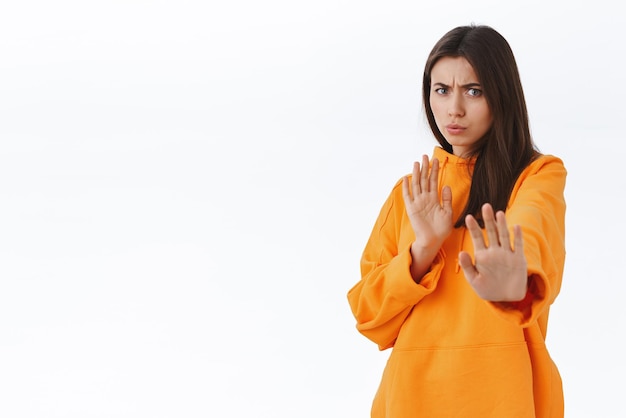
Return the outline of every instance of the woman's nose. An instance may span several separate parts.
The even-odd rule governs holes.
[[[450,99],[448,112],[449,116],[463,116],[464,114],[464,108],[462,100],[462,98],[455,95],[453,95]]]

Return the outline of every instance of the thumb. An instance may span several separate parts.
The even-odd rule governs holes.
[[[448,186],[444,186],[442,190],[442,205],[444,210],[452,212],[452,195],[451,188]]]
[[[464,273],[466,278],[470,283],[474,280],[478,273],[472,261],[472,259],[468,252],[463,251],[458,254],[458,262]]]

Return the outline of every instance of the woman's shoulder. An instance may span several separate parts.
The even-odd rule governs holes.
[[[534,173],[547,170],[552,171],[561,171],[566,174],[566,169],[563,161],[560,157],[550,154],[545,154],[537,153],[535,157],[522,173],[522,174],[527,173],[527,174]]]
[[[531,162],[521,173],[518,178],[514,187],[514,192],[524,185],[526,185],[536,190],[537,188],[544,189],[549,189],[556,188],[561,189],[564,187],[567,171],[561,158],[550,154],[538,154]]]

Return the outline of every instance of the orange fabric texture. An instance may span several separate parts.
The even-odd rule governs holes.
[[[481,299],[470,286],[458,264],[457,256],[461,249],[473,254],[471,238],[465,227],[454,229],[441,248],[430,269],[417,285],[410,275],[410,248],[415,236],[406,213],[402,196],[402,182],[398,181],[382,208],[363,253],[361,261],[362,278],[348,293],[348,300],[360,332],[378,345],[381,350],[392,348],[380,385],[373,402],[371,416],[376,418],[451,417],[471,417],[562,418],[564,414],[562,385],[559,373],[545,346],[549,308],[560,290],[565,258],[565,207],[564,194],[566,170],[561,160],[545,154],[532,162],[519,177],[512,192],[506,212],[507,226],[521,225],[528,268],[529,282],[527,298],[517,303],[493,303]],[[452,189],[453,219],[457,219],[466,204],[471,180],[472,163],[436,147],[433,155],[440,160],[439,189],[448,184]]]

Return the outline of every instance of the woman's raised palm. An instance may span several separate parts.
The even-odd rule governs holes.
[[[421,167],[419,162],[414,163],[413,172],[411,181],[406,176],[403,180],[403,197],[407,213],[416,237],[415,243],[425,248],[435,246],[438,250],[452,230],[453,226],[452,217],[452,194],[450,189],[447,185],[442,189],[441,200],[438,191],[438,181],[439,161],[433,158],[432,169],[430,169],[428,157],[423,155]]]

